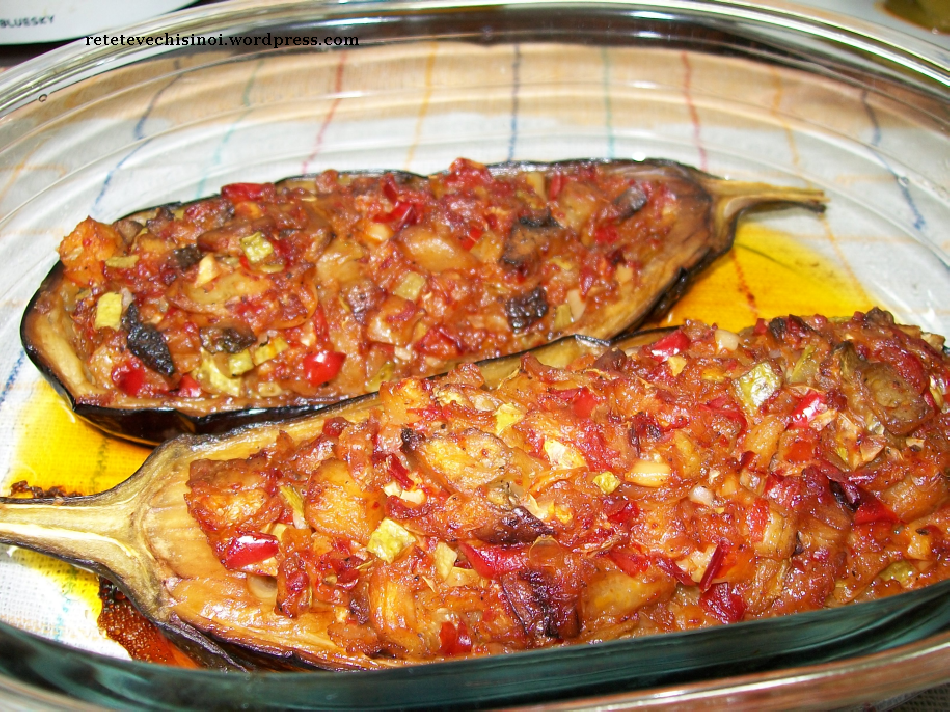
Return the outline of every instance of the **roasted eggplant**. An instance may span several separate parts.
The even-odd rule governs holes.
[[[372,669],[683,630],[849,604],[915,589],[950,578],[950,491],[944,474],[950,466],[950,362],[940,338],[894,322],[888,313],[874,310],[845,319],[779,317],[736,334],[694,322],[673,330],[607,343],[574,336],[521,356],[460,367],[445,376],[386,382],[378,395],[365,396],[304,419],[247,427],[225,436],[184,436],[160,447],[133,478],[104,494],[72,500],[0,503],[0,541],[28,546],[95,569],[115,579],[146,615],[188,640],[242,646],[253,651],[333,669]]]
[[[58,263],[34,296],[22,321],[21,338],[29,357],[79,414],[110,433],[145,442],[159,442],[181,432],[212,433],[246,423],[292,417],[336,401],[376,390],[383,379],[442,373],[453,365],[514,353],[575,333],[604,339],[615,336],[666,310],[696,272],[731,247],[738,215],[753,207],[796,204],[819,210],[824,200],[820,191],[725,181],[668,161],[565,161],[547,164],[509,163],[487,167],[459,158],[447,172],[425,177],[400,172],[339,174],[334,171],[270,184],[230,184],[216,198],[140,211],[107,226],[89,219],[63,240]]]

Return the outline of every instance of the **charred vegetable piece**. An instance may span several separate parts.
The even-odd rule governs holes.
[[[519,330],[530,326],[545,317],[549,310],[549,306],[545,290],[541,287],[536,287],[531,291],[511,297],[505,304],[505,312],[512,329]]]
[[[127,334],[127,343],[129,350],[147,366],[153,370],[166,376],[170,376],[174,373],[175,369],[168,346],[163,336],[151,324],[144,324],[140,321],[137,307],[133,304],[127,308],[123,322],[123,326]]]
[[[221,197],[141,211],[109,225],[87,219],[62,241],[60,259],[29,306],[20,330],[27,353],[80,414],[113,433],[154,443],[178,432],[218,432],[249,421],[289,417],[377,389],[383,379],[442,372],[452,365],[525,350],[570,333],[610,338],[669,308],[699,270],[730,247],[738,215],[750,208],[788,204],[821,209],[821,192],[722,180],[671,162],[577,160],[546,164],[510,163],[488,166],[459,158],[446,172],[424,177],[399,172],[340,174],[334,171],[266,184],[241,183],[224,186]],[[134,301],[141,318],[125,327],[96,304]],[[248,359],[242,351],[275,342],[286,346],[269,357]],[[117,379],[103,364],[122,374],[136,371],[141,352],[149,370],[143,377]]]
[[[879,398],[913,399],[915,381],[930,392],[928,403],[948,402],[950,363],[939,339],[875,310],[846,319],[802,318],[798,328],[751,328],[734,335],[694,321],[664,336],[639,336],[610,344],[574,337],[518,357],[460,367],[442,378],[388,381],[377,396],[339,405],[326,415],[246,429],[221,438],[183,437],[157,450],[135,477],[108,493],[64,502],[0,502],[0,540],[95,565],[117,579],[151,618],[193,640],[210,631],[217,639],[334,668],[377,668],[719,625],[880,598],[950,579],[949,415],[943,405],[901,420],[902,435],[887,428],[878,415]],[[819,363],[815,372],[792,383],[762,373],[790,373],[806,352]],[[768,380],[767,398],[742,386]],[[877,370],[888,374],[884,388],[867,382]],[[669,360],[684,359],[678,375],[672,375]]]

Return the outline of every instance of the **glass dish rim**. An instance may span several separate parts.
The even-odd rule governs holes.
[[[822,9],[801,6],[781,0],[635,0],[384,0],[292,0],[286,3],[267,0],[231,0],[233,2],[192,7],[118,29],[121,33],[139,36],[159,35],[168,32],[214,33],[220,24],[283,16],[289,17],[303,11],[312,13],[312,20],[355,19],[370,13],[379,16],[396,16],[431,11],[444,12],[482,10],[542,10],[572,7],[606,7],[644,15],[680,12],[716,19],[750,22],[769,29],[829,40],[854,50],[870,52],[881,58],[927,78],[943,88],[942,92],[950,91],[950,56],[937,45],[888,27]],[[159,55],[169,50],[160,45],[149,48],[117,46],[96,47],[77,40],[0,73],[0,120],[21,106],[82,79],[134,61]]]

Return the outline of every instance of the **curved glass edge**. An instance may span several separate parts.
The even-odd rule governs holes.
[[[89,702],[119,707],[192,709],[235,708],[252,699],[258,709],[304,709],[316,707],[327,710],[416,708],[423,709],[446,706],[539,704],[621,694],[773,671],[783,671],[869,655],[924,640],[950,628],[950,581],[922,589],[852,606],[681,633],[671,633],[591,645],[578,645],[382,671],[334,673],[317,671],[243,673],[180,669],[145,663],[123,661],[67,647],[0,624],[0,644],[8,653],[0,665],[0,672],[31,684],[76,695]]]
[[[938,93],[950,89],[950,61],[940,47],[891,29],[828,12],[780,2],[731,2],[724,0],[612,0],[582,4],[590,12],[599,6],[633,16],[666,18],[680,13],[710,21],[740,23],[766,37],[784,31],[822,43],[829,42],[894,70],[913,82]],[[425,13],[483,10],[504,13],[553,11],[581,5],[574,0],[463,0],[459,1],[437,0],[380,2],[316,2],[309,0],[277,4],[261,0],[240,1],[192,8],[124,28],[114,33],[145,37],[179,33],[202,35],[248,31],[276,23],[317,24],[350,20],[369,32],[373,24]],[[122,65],[178,50],[173,46],[90,46],[80,39],[5,72],[0,79],[0,117],[33,100],[82,79]],[[390,35],[369,39],[370,43],[395,39]]]

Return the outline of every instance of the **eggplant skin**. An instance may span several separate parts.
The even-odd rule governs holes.
[[[310,414],[353,394],[334,394],[326,387],[311,398],[296,397],[292,403],[208,395],[191,399],[170,395],[163,398],[139,398],[99,387],[91,381],[83,363],[72,350],[68,335],[73,327],[56,292],[65,278],[61,261],[54,266],[32,298],[21,321],[20,336],[26,354],[74,412],[102,430],[119,437],[152,445],[185,433],[218,434],[243,425],[288,419]],[[606,304],[586,326],[578,322],[579,332],[603,339],[633,332],[643,322],[663,315],[685,290],[695,276],[732,245],[738,215],[756,207],[797,204],[815,210],[823,209],[821,192],[722,180],[671,161],[657,160],[634,161],[569,160],[550,163],[517,162],[487,166],[496,177],[531,171],[549,171],[606,165],[613,170],[645,174],[660,180],[676,180],[693,192],[687,199],[707,206],[704,230],[707,237],[698,248],[695,244],[656,266],[655,278],[644,274],[649,290],[638,286],[630,301],[637,304]],[[544,338],[527,334],[545,317],[550,320],[555,305],[548,305],[542,287],[528,288],[525,293],[504,303],[504,312],[513,331],[523,344],[514,351],[539,345]],[[557,225],[549,213],[522,217],[515,225],[521,240],[507,240],[509,251],[498,259],[508,269],[517,271],[529,262],[538,241]],[[208,199],[187,204],[172,204],[130,213],[115,224],[139,224]],[[643,196],[629,191],[614,201],[626,220],[643,207]],[[355,175],[378,176],[392,174],[397,183],[420,178],[412,173],[373,171]],[[197,255],[178,250],[174,256],[180,264],[193,264]],[[315,180],[316,176],[300,176],[277,182],[277,187]],[[562,336],[552,331],[546,338]]]

